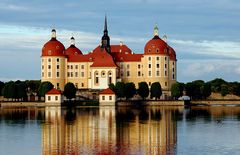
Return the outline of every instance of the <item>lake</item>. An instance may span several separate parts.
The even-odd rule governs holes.
[[[56,107],[36,108],[0,108],[0,155],[36,155],[40,154],[49,155],[58,155],[97,154],[101,155],[116,154],[152,154],[173,155],[177,154],[184,155],[229,155],[240,154],[240,107],[236,106],[196,106],[189,108],[179,107],[149,107],[139,108],[121,107],[115,108],[111,107],[83,108],[75,108],[69,109]]]

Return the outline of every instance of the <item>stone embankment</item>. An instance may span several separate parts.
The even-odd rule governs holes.
[[[129,101],[117,101],[116,105],[119,106],[130,106],[134,105],[145,106],[184,106],[184,101],[172,101],[164,100],[160,100],[154,101],[156,100],[146,101],[136,101],[133,100]]]
[[[200,100],[198,101],[191,101],[191,105],[240,105],[240,100]]]
[[[54,103],[56,104],[52,103],[38,102],[1,102],[0,105],[2,107],[39,107],[54,106],[59,106],[61,105]]]

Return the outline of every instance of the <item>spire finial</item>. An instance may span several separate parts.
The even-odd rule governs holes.
[[[74,39],[73,34],[72,32],[72,37],[70,39],[70,43],[71,45],[75,45],[75,37]]]
[[[155,24],[154,31],[154,36],[158,36],[159,35],[158,32],[158,28],[157,24]]]
[[[109,31],[107,29],[107,17],[105,13],[105,21],[104,28],[104,32],[105,32]]]
[[[53,28],[51,32],[53,33],[51,35],[52,39],[56,39],[56,30]]]

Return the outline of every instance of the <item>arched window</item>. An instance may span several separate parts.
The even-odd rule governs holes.
[[[95,85],[98,85],[99,83],[99,76],[98,71],[95,71],[94,74],[94,81]]]
[[[101,73],[101,77],[106,77],[106,75],[105,71],[102,71]]]
[[[110,70],[108,73],[108,84],[111,84],[112,82],[112,72]]]

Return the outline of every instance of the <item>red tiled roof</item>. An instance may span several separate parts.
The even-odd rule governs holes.
[[[65,56],[64,54],[65,48],[63,44],[61,42],[54,38],[53,38],[46,43],[44,45],[42,49],[42,56]]]
[[[111,45],[111,52],[114,53],[123,53],[121,52],[128,53],[132,53],[131,49],[129,48],[127,47],[129,46],[123,45]]]
[[[170,60],[176,61],[176,55],[175,50],[171,47],[169,45],[168,49],[169,47],[169,54]]]
[[[109,88],[108,88],[103,90],[98,94],[114,94],[116,93]]]
[[[94,50],[93,53],[93,65],[92,63],[91,67],[117,67],[117,66],[114,61],[112,56],[108,53],[107,52],[105,49],[98,48]]]
[[[61,91],[54,88],[52,89],[46,93],[47,95],[52,94],[61,94]]]
[[[112,53],[112,55],[115,61],[118,62],[131,62],[135,61],[133,62],[137,62],[139,61],[140,63],[142,56],[143,58],[143,54],[132,54],[118,53]]]
[[[168,55],[168,46],[166,42],[159,38],[159,36],[154,36],[153,38],[146,43],[144,50],[144,54],[146,55],[159,54],[164,55]]]
[[[75,45],[72,45],[65,50],[65,55],[82,55],[81,49],[80,51]]]

